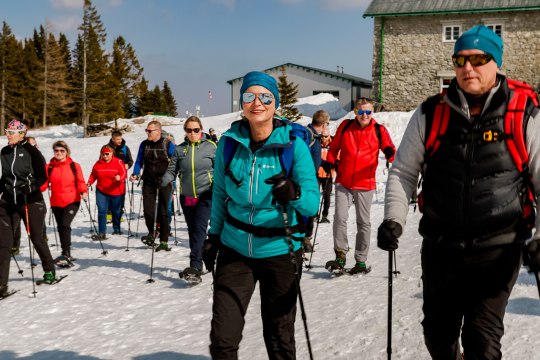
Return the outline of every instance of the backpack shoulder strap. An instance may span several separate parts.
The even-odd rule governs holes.
[[[526,171],[528,166],[528,155],[525,142],[525,132],[527,119],[524,118],[527,102],[530,97],[527,91],[522,90],[520,87],[514,88],[512,83],[509,82],[509,88],[513,90],[514,93],[508,104],[504,121],[505,140],[510,153],[517,167],[520,172]]]
[[[233,182],[239,187],[242,182],[235,177],[230,169],[230,164],[238,147],[239,143],[228,136],[224,136],[223,139],[224,143],[224,147],[223,154],[225,174],[230,177]]]
[[[50,177],[53,169],[54,167],[51,162],[49,162],[48,168],[47,170],[47,174],[50,182]]]
[[[379,123],[375,123],[374,126],[376,135],[379,143],[379,147],[380,147],[382,143],[381,126]]]
[[[425,146],[426,150],[426,155],[431,156],[437,150],[441,143],[441,139],[445,134],[448,127],[451,109],[449,105],[444,100],[444,94],[442,93],[434,98],[430,98],[427,103],[427,108],[434,101],[438,100],[434,106],[433,116],[431,118],[431,109],[425,109],[424,113],[426,114],[426,142]]]

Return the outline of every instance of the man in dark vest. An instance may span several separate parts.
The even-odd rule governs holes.
[[[148,138],[141,143],[130,180],[134,182],[138,180],[141,170],[143,170],[141,178],[143,182],[142,192],[145,223],[149,232],[148,236],[142,238],[143,242],[148,245],[153,245],[155,239],[159,234],[160,244],[157,250],[168,250],[168,238],[169,234],[167,209],[171,196],[172,190],[170,185],[161,187],[161,179],[167,170],[170,159],[174,151],[175,145],[171,142],[161,136],[161,124],[157,121],[150,121],[147,126],[146,131]],[[155,217],[156,196],[158,200],[157,220]]]
[[[382,250],[392,251],[398,248],[398,239],[406,222],[409,200],[417,184],[419,172],[423,175],[422,189],[419,198],[423,213],[418,229],[423,238],[421,257],[423,289],[424,339],[432,359],[461,359],[460,334],[464,359],[502,359],[500,339],[504,332],[503,318],[510,293],[516,281],[522,261],[522,250],[526,242],[535,245],[526,252],[531,270],[540,269],[540,253],[537,246],[540,241],[540,232],[531,232],[540,222],[532,207],[533,199],[529,191],[530,187],[540,188],[540,113],[531,96],[524,103],[525,144],[529,154],[528,175],[524,176],[518,168],[505,138],[505,118],[512,100],[521,90],[509,87],[510,80],[497,72],[502,65],[503,43],[499,36],[481,24],[463,33],[456,41],[452,58],[456,74],[445,95],[431,97],[417,109],[409,122],[389,175],[386,190],[384,221],[378,230],[378,245]],[[429,153],[428,139],[436,120],[441,118],[438,106],[445,106],[449,115],[446,129],[435,151]],[[499,134],[499,140],[485,134]]]

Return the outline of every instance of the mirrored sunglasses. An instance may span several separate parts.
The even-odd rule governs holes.
[[[476,54],[472,55],[452,55],[452,61],[454,66],[459,68],[464,67],[468,60],[472,66],[480,66],[484,65],[493,60],[493,56],[490,54]]]
[[[259,93],[257,94],[249,92],[245,92],[242,96],[242,101],[245,103],[250,103],[254,102],[256,97],[260,100],[263,105],[269,105],[274,101],[274,97],[272,94],[268,93]]]
[[[202,130],[199,128],[186,128],[185,131],[186,133],[191,134],[192,132],[197,134]]]
[[[372,114],[372,110],[357,110],[357,114],[360,115],[364,115],[364,114],[368,115],[368,116]]]

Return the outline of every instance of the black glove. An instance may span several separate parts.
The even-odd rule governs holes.
[[[392,147],[388,146],[385,148],[384,148],[383,152],[385,155],[385,157],[387,160],[393,157],[395,153],[395,151]]]
[[[16,187],[16,193],[19,194],[24,195],[28,195],[33,192],[31,184],[25,183]]]
[[[530,272],[540,272],[540,238],[532,241],[527,244],[524,250],[524,265],[528,266]]]
[[[378,227],[377,243],[378,247],[383,250],[388,251],[392,251],[398,249],[398,239],[402,233],[402,229],[401,225],[394,221],[390,220],[386,220]]]
[[[335,167],[334,164],[330,163],[331,162],[324,161],[321,166],[323,169],[327,174],[331,174],[331,170]]]
[[[281,172],[265,180],[265,183],[273,185],[272,192],[273,197],[278,203],[282,204],[286,204],[291,200],[296,200],[299,196],[299,190],[297,186]]]
[[[221,243],[220,236],[215,234],[208,234],[207,240],[205,240],[202,251],[202,255],[203,261],[207,270],[213,272],[215,264],[218,251]]]

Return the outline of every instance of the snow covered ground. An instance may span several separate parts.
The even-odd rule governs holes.
[[[178,278],[178,272],[189,264],[189,247],[186,226],[182,216],[176,216],[176,238],[178,242],[171,252],[155,253],[153,276],[156,282],[149,285],[151,251],[141,244],[139,238],[130,238],[127,252],[127,236],[111,236],[104,243],[108,255],[102,256],[100,245],[91,239],[89,213],[81,208],[73,224],[73,255],[78,259],[74,268],[68,270],[58,269],[57,274],[70,274],[59,284],[54,286],[40,285],[34,299],[27,238],[23,234],[21,254],[17,259],[24,272],[22,277],[12,260],[9,285],[20,292],[0,302],[0,359],[75,359],[79,360],[112,359],[160,360],[173,359],[197,360],[210,358],[208,352],[212,299],[212,276],[205,274],[200,285],[191,287]],[[311,270],[304,270],[301,283],[314,359],[386,359],[388,264],[388,254],[376,247],[376,230],[382,219],[386,171],[382,155],[378,171],[378,190],[372,206],[372,243],[368,261],[374,270],[368,275],[334,277],[324,269],[325,262],[334,257],[331,224],[319,224]],[[397,254],[398,277],[393,280],[393,303],[392,346],[394,359],[429,359],[423,340],[421,324],[422,290],[420,284],[420,239],[417,229],[420,214],[411,211]],[[507,307],[503,351],[505,359],[540,359],[540,342],[538,332],[540,321],[540,303],[535,281],[523,268]],[[41,131],[31,131],[46,159],[52,158],[51,144],[58,139],[65,139],[71,147],[73,159],[81,164],[86,178],[98,157],[100,146],[108,142],[108,137],[81,139],[82,129],[73,125],[56,127]],[[239,354],[241,359],[267,359],[262,336],[259,295],[256,290],[250,305]],[[320,108],[326,108],[335,119],[348,116],[331,100],[321,96],[299,100],[301,111],[308,115]],[[411,113],[379,113],[374,117],[388,128],[397,145]],[[205,129],[212,127],[219,133],[225,131],[238,113],[202,118]],[[124,136],[133,153],[137,152],[140,141],[145,139],[144,124],[134,124],[130,119],[120,121],[133,124],[134,131]],[[307,345],[299,308],[296,335],[298,359],[308,359]],[[184,136],[180,119],[164,119],[165,129],[180,139]],[[139,213],[140,188],[135,187],[135,205],[132,213],[126,201],[127,210],[134,216]],[[130,224],[133,232],[145,234],[144,221],[132,220]],[[352,209],[349,223],[350,245],[354,246],[354,213]],[[47,213],[48,236],[51,246],[56,242],[53,228]],[[37,279],[43,275],[39,265],[34,271]],[[53,257],[60,254],[59,248],[51,247]],[[92,218],[95,204],[93,192],[91,196]],[[348,254],[348,262],[353,262],[352,252]],[[330,128],[335,129],[339,121],[335,121]],[[127,225],[125,221],[122,226],[127,233]],[[0,142],[7,144],[4,136]]]

